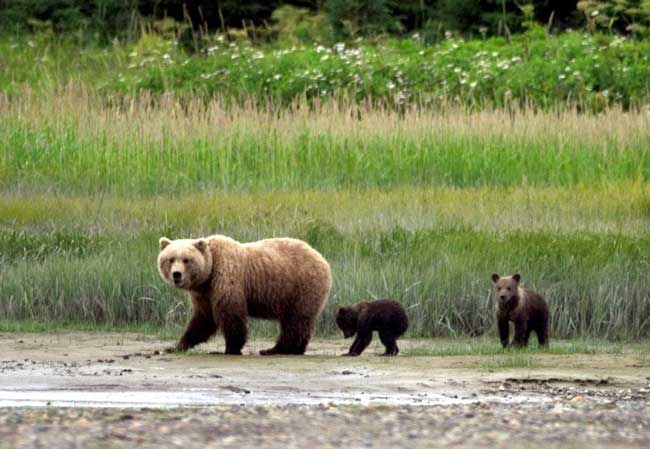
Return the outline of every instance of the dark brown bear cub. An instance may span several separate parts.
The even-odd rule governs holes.
[[[346,356],[359,356],[371,342],[373,331],[378,331],[380,339],[386,349],[385,356],[396,356],[399,351],[395,340],[403,335],[408,327],[408,318],[402,305],[396,301],[387,299],[370,302],[364,302],[351,306],[338,308],[336,315],[336,323],[343,332],[345,339],[357,335]]]
[[[519,286],[521,275],[517,273],[509,277],[501,277],[495,272],[492,277],[497,299],[496,313],[501,344],[505,349],[509,344],[509,321],[514,322],[515,333],[512,345],[516,347],[527,346],[531,331],[535,331],[540,347],[547,346],[548,342],[548,326],[549,312],[545,299],[537,293]]]

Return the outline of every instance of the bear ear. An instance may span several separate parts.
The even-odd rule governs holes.
[[[200,252],[204,252],[207,250],[208,244],[207,240],[205,239],[199,239],[195,241],[194,240],[193,244]]]
[[[493,282],[494,283],[495,283],[500,279],[500,275],[497,273],[493,273],[491,277]]]
[[[521,277],[520,273],[516,273],[511,277],[518,283],[519,283],[521,279]]]
[[[165,249],[168,245],[172,243],[171,240],[165,237],[161,237],[159,241],[160,249],[161,250]]]

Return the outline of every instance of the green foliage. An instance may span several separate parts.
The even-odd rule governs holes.
[[[413,105],[436,107],[441,104],[458,103],[471,108],[520,106],[525,105],[543,109],[575,107],[591,111],[599,111],[609,106],[621,105],[624,109],[646,105],[650,96],[650,41],[639,41],[599,34],[567,33],[557,36],[546,35],[543,30],[531,25],[532,29],[523,35],[514,36],[511,41],[501,38],[467,41],[451,38],[432,46],[423,45],[419,39],[393,40],[379,46],[361,42],[352,46],[340,43],[333,46],[309,45],[278,50],[227,41],[221,37],[201,56],[188,57],[181,52],[161,52],[156,56],[134,62],[102,86],[103,91],[132,93],[146,91],[157,93],[172,92],[183,95],[202,95],[234,98],[241,101],[255,98],[262,103],[272,102],[286,105],[301,98],[318,99],[343,96],[357,101],[372,100],[394,107]]]
[[[324,9],[331,23],[332,28],[335,34],[340,38],[349,38],[361,35],[370,36],[399,31],[401,27],[400,22],[391,13],[391,7],[393,2],[389,0],[327,0],[324,5]]]
[[[133,32],[139,16],[137,6],[156,3],[154,1],[140,0],[93,0],[89,1],[75,0],[0,0],[0,28],[10,32],[41,31],[49,29],[58,33],[73,33],[80,31],[97,38],[106,40],[117,35],[127,35]]]
[[[578,9],[584,13],[587,21],[587,28],[592,31],[599,29],[603,29],[611,32],[616,30],[630,33],[637,36],[646,37],[650,37],[650,0],[586,0],[578,2]]]
[[[438,11],[429,20],[438,25],[445,31],[458,31],[475,35],[479,34],[483,35],[488,34],[504,35],[521,30],[522,19],[518,2],[510,0],[438,0]]]
[[[322,14],[314,14],[305,8],[300,8],[289,5],[282,5],[272,13],[272,17],[273,23],[269,29],[274,35],[277,46],[289,46],[319,42],[327,42],[330,38],[329,28],[326,22],[326,17]]]
[[[458,32],[462,35],[507,35],[521,30],[531,18],[545,26],[549,20],[560,27],[576,27],[584,24],[576,13],[576,0],[401,0],[300,0],[290,1],[230,0],[210,1],[154,0],[24,0],[18,1],[0,0],[0,28],[7,31],[41,31],[45,28],[60,33],[83,31],[85,37],[94,36],[106,41],[116,37],[136,40],[142,24],[147,25],[162,19],[172,20],[190,25],[195,32],[189,34],[194,41],[212,30],[227,33],[243,33],[254,39],[264,40],[267,36],[298,32],[300,41],[312,40],[314,34],[334,34],[338,40],[360,35],[375,36],[389,33],[418,32],[434,41],[440,39],[446,31]],[[521,6],[531,7],[533,15],[522,14]],[[636,10],[631,7],[626,9],[626,18],[636,14]],[[316,26],[309,29],[308,22]],[[293,31],[291,23],[298,27]],[[631,1],[634,6],[639,1]],[[326,15],[329,21],[322,20]],[[626,3],[618,0],[614,3]]]

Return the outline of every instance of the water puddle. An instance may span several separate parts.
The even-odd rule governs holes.
[[[529,402],[540,402],[551,400],[542,396],[524,395],[513,396],[481,395],[460,396],[453,394],[428,393],[408,394],[389,392],[382,394],[368,394],[364,392],[344,393],[337,393],[329,391],[305,392],[298,394],[287,394],[283,392],[264,391],[254,392],[244,389],[218,389],[168,390],[163,391],[147,390],[120,391],[116,390],[61,390],[45,389],[23,390],[0,390],[0,407],[44,407],[49,406],[68,407],[117,408],[159,408],[198,407],[216,405],[239,405],[262,406],[346,404],[371,405],[444,405],[467,404],[485,402],[514,403]]]

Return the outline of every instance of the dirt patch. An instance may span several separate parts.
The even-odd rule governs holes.
[[[422,447],[439,446],[468,447],[567,447],[641,447],[650,445],[650,382],[647,369],[633,367],[648,356],[625,348],[613,354],[532,354],[536,362],[527,368],[484,369],[486,359],[513,358],[509,353],[483,356],[419,356],[377,357],[384,349],[378,344],[358,358],[340,357],[348,347],[345,341],[315,341],[306,357],[260,357],[256,352],[271,342],[254,340],[243,357],[224,356],[218,341],[186,354],[166,354],[161,350],[172,342],[126,334],[76,334],[0,334],[0,408],[0,428],[0,447],[54,446],[59,447],[108,447],[119,441],[120,447],[193,447],[199,445],[226,447]],[[406,351],[449,345],[448,340],[404,341],[400,344]]]
[[[496,356],[398,357],[394,358],[376,357],[383,350],[378,342],[364,356],[356,358],[340,357],[347,350],[347,342],[340,340],[322,340],[313,342],[307,356],[264,357],[257,355],[259,349],[269,346],[270,341],[253,341],[247,347],[247,355],[240,357],[223,355],[220,340],[201,346],[187,354],[167,354],[162,350],[172,343],[131,334],[104,334],[70,333],[49,335],[41,334],[0,334],[0,344],[4,348],[0,361],[0,406],[40,405],[130,407],[166,407],[216,405],[220,404],[277,405],[354,404],[413,405],[462,404],[476,401],[505,402],[546,401],[555,394],[565,394],[559,389],[590,386],[599,391],[617,388],[635,390],[635,397],[644,395],[649,383],[645,370],[628,367],[642,356],[621,351],[616,354],[543,354],[535,355],[535,368],[482,369],[482,361]],[[444,346],[448,341],[406,340],[401,344],[407,352],[423,346]]]

